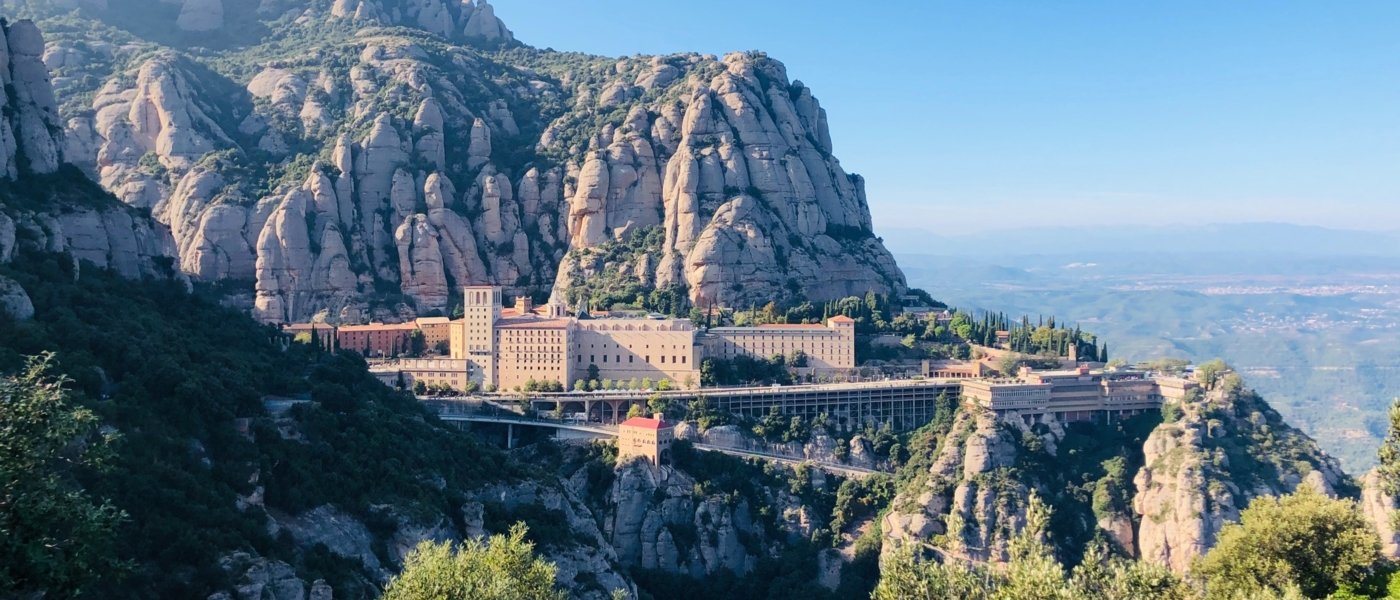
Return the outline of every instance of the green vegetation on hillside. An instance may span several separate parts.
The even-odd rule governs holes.
[[[526,473],[495,451],[439,423],[406,395],[393,392],[369,375],[362,360],[350,355],[329,355],[300,344],[285,345],[280,334],[210,300],[189,293],[175,281],[128,281],[87,264],[80,272],[66,255],[26,254],[0,269],[0,274],[18,281],[35,301],[36,319],[18,323],[0,318],[0,373],[25,373],[28,358],[53,351],[51,374],[71,379],[63,388],[73,401],[98,416],[104,429],[118,435],[106,471],[74,473],[90,498],[104,499],[130,516],[118,526],[113,558],[131,564],[130,571],[94,568],[104,598],[203,597],[229,584],[218,562],[222,554],[241,550],[289,562],[305,574],[330,580],[338,597],[364,597],[372,593],[358,564],[269,535],[263,511],[239,509],[239,498],[262,496],[266,507],[290,514],[328,504],[377,526],[383,536],[398,527],[376,507],[392,507],[403,516],[457,514],[465,489]],[[281,416],[269,415],[261,401],[268,396],[292,407]]]
[[[1050,509],[1033,495],[1027,513],[1027,523],[1012,542],[1012,560],[1003,568],[981,565],[945,564],[932,561],[918,561],[910,550],[901,551],[890,559],[872,596],[872,600],[931,600],[951,598],[974,600],[1133,600],[1148,598],[1167,600],[1184,600],[1189,597],[1187,587],[1166,569],[1115,557],[1100,548],[1091,549],[1081,564],[1068,572],[1055,557],[1054,548],[1045,542],[1050,518]]]

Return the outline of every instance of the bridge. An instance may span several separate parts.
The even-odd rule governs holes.
[[[550,419],[526,416],[489,401],[448,401],[439,399],[425,402],[436,410],[441,420],[450,422],[499,424],[507,426],[507,446],[514,446],[514,426],[544,427],[560,431],[569,431],[601,437],[616,437],[619,433],[616,425]],[[808,465],[836,475],[851,478],[863,478],[875,474],[888,472],[823,461],[746,449],[731,448],[697,443],[691,443],[695,449],[708,452],[715,452],[742,458],[762,460],[791,466]]]
[[[761,418],[776,408],[784,417],[799,416],[809,420],[823,414],[839,427],[856,430],[868,423],[888,424],[896,431],[911,431],[932,420],[940,397],[957,402],[961,397],[961,379],[923,379],[850,383],[755,387],[716,387],[693,390],[641,391],[608,391],[553,393],[501,393],[475,397],[495,405],[526,408],[539,414],[582,414],[587,421],[614,424],[622,421],[632,405],[645,404],[652,396],[680,403],[702,398],[714,409],[743,417]],[[427,401],[452,399],[444,398],[422,398]]]

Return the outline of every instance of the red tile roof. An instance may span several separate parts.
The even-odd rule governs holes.
[[[829,318],[829,322],[842,323],[853,323],[856,321],[849,317],[843,315],[840,315]]]
[[[372,323],[367,325],[359,325],[343,326],[339,328],[340,332],[348,333],[357,332],[373,332],[377,331],[392,332],[411,331],[417,329],[416,325],[412,323],[394,324]]]
[[[621,427],[630,427],[656,430],[674,428],[673,424],[651,418],[641,417],[633,417],[622,423]]]

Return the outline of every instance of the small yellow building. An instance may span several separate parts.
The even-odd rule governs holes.
[[[642,457],[652,464],[658,466],[670,460],[670,451],[674,436],[674,425],[666,422],[661,418],[634,417],[624,422],[619,426],[618,439],[618,463],[624,463],[635,457]]]

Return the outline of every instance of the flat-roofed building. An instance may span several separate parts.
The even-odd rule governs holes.
[[[922,375],[927,378],[944,379],[981,379],[991,374],[992,370],[984,361],[945,361],[923,360],[922,365]]]
[[[568,358],[572,329],[570,320],[559,318],[555,319],[531,316],[508,317],[497,322],[494,328],[496,339],[496,386],[502,390],[512,390],[518,387],[525,387],[529,381],[558,383],[562,389],[567,389],[571,381],[571,364]]]
[[[427,388],[437,388],[444,387],[459,391],[467,389],[469,380],[468,366],[466,361],[447,358],[431,358],[427,359],[404,359],[371,365],[371,371],[387,385],[397,388],[401,382],[405,390],[414,390],[416,384],[422,382]]]
[[[415,319],[414,323],[421,332],[424,338],[425,347],[428,352],[436,352],[439,347],[446,347],[450,340],[451,319],[444,317],[428,317]]]
[[[972,402],[993,411],[1000,417],[1009,412],[1015,412],[1023,414],[1042,414],[1050,408],[1052,386],[1048,384],[998,380],[964,380],[962,384],[962,398],[966,401]]]
[[[1154,378],[1145,373],[1134,371],[1113,372],[1093,371],[1085,366],[1072,370],[1039,372],[1026,370],[1018,380],[963,380],[963,398],[996,412],[999,417],[1014,413],[1030,420],[1049,415],[1062,422],[1086,421],[1101,418],[1124,418],[1160,409],[1165,400],[1186,394],[1175,390],[1190,389],[1190,383],[1168,378]]]
[[[779,354],[789,358],[805,354],[806,367],[823,373],[849,371],[855,368],[855,321],[845,316],[835,316],[828,319],[826,324],[766,325],[751,327],[720,327],[707,330],[703,343],[706,357],[730,359],[740,356],[767,359]]]
[[[412,349],[411,335],[418,327],[413,323],[395,324],[372,323],[367,325],[350,325],[337,328],[336,335],[339,349],[357,352],[367,357],[380,358],[390,358],[409,353]]]
[[[1185,401],[1193,395],[1200,393],[1202,388],[1199,383],[1194,380],[1180,377],[1156,377],[1156,381],[1163,399],[1167,401],[1180,402]]]
[[[700,350],[696,343],[696,330],[688,319],[611,319],[575,320],[575,335],[572,344],[572,368],[577,373],[586,374],[590,366],[597,366],[600,379],[623,381],[650,379],[654,382],[667,379],[677,386],[698,385],[700,378]]]

